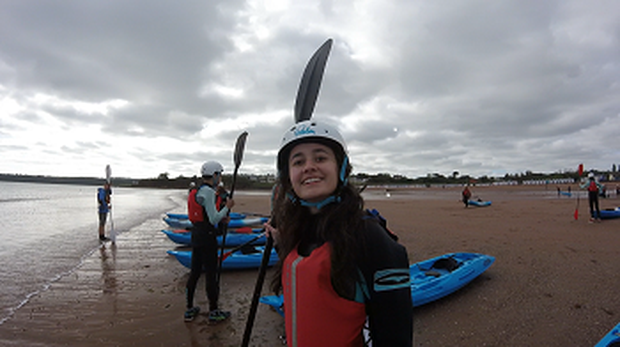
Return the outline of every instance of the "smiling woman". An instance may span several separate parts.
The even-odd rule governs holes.
[[[364,341],[362,329],[367,320],[374,346],[410,346],[412,342],[412,326],[411,297],[407,253],[405,248],[399,244],[374,220],[365,217],[363,200],[359,193],[348,181],[352,167],[349,163],[344,140],[336,129],[316,121],[307,120],[298,123],[285,133],[278,156],[278,168],[281,190],[274,206],[274,219],[277,229],[266,226],[276,238],[280,260],[273,284],[274,292],[282,290],[284,295],[286,335],[289,345],[320,345],[361,346]]]

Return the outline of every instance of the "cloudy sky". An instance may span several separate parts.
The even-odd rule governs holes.
[[[330,0],[318,1],[253,0],[193,1],[122,0],[56,1],[0,0],[0,173],[103,177],[105,164],[111,164],[114,176],[148,178],[167,172],[171,177],[196,175],[203,161],[218,160],[232,173],[234,141],[243,130],[249,132],[241,173],[275,173],[275,157],[282,134],[293,123],[292,110],[302,72],[310,56],[328,38],[334,39],[314,117],[338,127],[346,138],[355,172],[399,174],[414,178],[430,173],[502,176],[506,173],[572,171],[582,162],[586,169],[609,169],[620,162],[620,3],[616,1],[442,1]]]

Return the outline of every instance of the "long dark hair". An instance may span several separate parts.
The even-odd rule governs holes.
[[[356,188],[352,184],[340,182],[335,194],[339,197],[339,201],[327,205],[320,209],[316,217],[318,221],[316,229],[307,231],[315,233],[316,238],[329,243],[331,247],[331,282],[336,292],[343,297],[353,298],[355,291],[355,283],[358,278],[356,265],[359,261],[359,246],[363,241],[359,234],[363,219],[363,199]],[[298,246],[306,229],[305,225],[312,216],[309,208],[301,205],[297,199],[291,199],[294,193],[288,174],[287,172],[279,178],[280,189],[275,201],[273,213],[278,233],[278,253],[280,260],[276,267],[276,271],[272,283],[273,292],[279,293],[282,287],[281,283],[283,262],[290,252]],[[345,155],[340,151],[335,151],[337,162],[342,165]],[[351,165],[347,163],[346,177],[348,177],[352,169]]]

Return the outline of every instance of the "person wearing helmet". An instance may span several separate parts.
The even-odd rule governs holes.
[[[226,200],[225,205],[219,209],[216,203],[218,199],[216,190],[220,182],[223,168],[218,162],[210,161],[203,164],[201,171],[203,183],[199,188],[191,191],[188,197],[188,215],[193,226],[191,231],[192,255],[191,271],[186,286],[186,304],[187,310],[184,315],[184,321],[192,321],[200,311],[200,307],[192,305],[197,282],[202,272],[206,272],[206,290],[209,303],[209,311],[208,318],[210,322],[220,322],[230,317],[230,312],[218,309],[219,285],[217,279],[218,257],[217,253],[218,249],[217,237],[219,224],[228,223],[228,214],[234,205],[234,199]]]
[[[601,222],[600,216],[600,212],[598,196],[601,189],[601,184],[597,181],[593,172],[588,173],[588,180],[584,184],[580,186],[582,189],[587,188],[588,193],[589,207],[591,217],[589,221],[590,223],[597,222]]]
[[[286,333],[288,345],[307,346],[360,346],[364,344],[363,328],[367,318],[373,346],[411,346],[413,325],[408,256],[406,249],[395,241],[375,219],[367,218],[362,197],[348,181],[352,168],[348,160],[346,145],[340,133],[334,128],[315,121],[305,121],[297,124],[285,133],[277,158],[279,192],[274,205],[274,219],[278,229],[264,225],[275,239],[281,261],[277,266],[272,288],[277,293],[283,290]]]

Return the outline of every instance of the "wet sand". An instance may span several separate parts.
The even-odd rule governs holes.
[[[390,229],[397,233],[408,250],[411,263],[451,252],[477,252],[496,256],[496,261],[486,272],[457,293],[414,310],[414,346],[592,346],[620,320],[620,219],[588,224],[587,198],[580,197],[578,221],[572,217],[578,199],[555,195],[555,186],[522,187],[473,187],[473,195],[493,202],[492,206],[483,208],[466,208],[459,202],[460,188],[406,189],[391,189],[389,199],[384,189],[367,189],[364,193],[369,208],[376,208],[387,218]],[[92,254],[75,272],[54,283],[49,289],[34,297],[9,320],[0,326],[0,346],[237,346],[241,343],[256,278],[257,271],[223,272],[220,307],[233,312],[230,321],[208,326],[206,316],[201,315],[192,323],[183,322],[184,288],[189,272],[165,251],[177,247],[158,230],[166,228],[161,220],[152,220],[131,231],[120,235],[116,247],[108,245]],[[283,318],[261,303],[254,323],[251,346],[282,346],[279,337],[283,332]],[[267,214],[269,207],[269,196],[237,194],[235,211]],[[203,277],[198,284],[195,304],[207,308]],[[620,206],[620,198],[600,199],[602,209]]]

